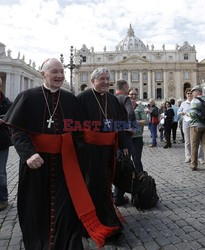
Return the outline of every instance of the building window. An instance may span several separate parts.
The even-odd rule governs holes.
[[[162,81],[163,79],[162,75],[162,71],[156,71],[155,74],[155,80],[158,81]]]
[[[127,58],[128,57],[123,57],[123,60],[126,60]]]
[[[100,62],[101,60],[100,56],[98,59],[97,57],[97,62]]]
[[[157,88],[157,99],[162,99],[162,89],[161,88]]]
[[[190,80],[190,72],[186,71],[185,73],[184,71],[184,80]]]
[[[184,54],[184,60],[188,60],[188,54],[186,54],[188,53]]]
[[[169,61],[173,61],[173,56],[169,56]]]
[[[128,80],[128,75],[127,71],[124,71],[122,74],[122,76],[123,80],[129,81]]]
[[[147,81],[147,72],[143,72],[143,81]]]
[[[131,80],[134,81],[139,81],[139,72],[137,71],[132,71],[131,74]]]
[[[144,59],[146,59],[146,56],[143,56]]]
[[[86,56],[82,56],[82,62],[86,62]]]
[[[80,82],[88,82],[88,74],[86,72],[82,72],[84,73],[81,73],[80,78]]]
[[[147,99],[147,92],[144,92],[143,95],[143,99]]]

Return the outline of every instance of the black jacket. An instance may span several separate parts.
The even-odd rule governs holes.
[[[4,124],[0,124],[0,150],[2,150],[7,148],[12,145],[11,144],[10,133],[9,135],[8,127]],[[0,90],[0,118],[4,118],[3,117],[9,109],[11,107],[12,103],[9,99],[4,96],[4,95]]]

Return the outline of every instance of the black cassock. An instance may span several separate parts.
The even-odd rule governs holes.
[[[112,182],[114,165],[113,164],[113,156],[114,150],[113,146],[102,146],[90,144],[86,144],[85,148],[85,157],[83,165],[83,169],[85,169],[85,178],[89,191],[94,203],[99,220],[100,219],[101,223],[107,226],[119,226],[122,230],[122,225],[116,212],[116,209],[113,204],[112,193]],[[77,98],[83,111],[83,119],[86,121],[100,121],[102,125],[99,130],[106,133],[104,130],[103,120],[105,121],[104,115],[91,89],[89,89],[77,95]],[[107,93],[107,118],[116,121],[120,121],[125,120],[124,114],[117,99],[112,93]],[[106,96],[102,95],[95,91],[96,96],[100,104],[104,111],[106,106]],[[127,148],[127,143],[126,138],[123,132],[119,132],[119,146],[122,148]]]
[[[18,189],[18,213],[20,225],[22,231],[25,248],[29,250],[45,250],[49,249],[64,250],[83,249],[82,244],[82,225],[77,216],[67,188],[62,166],[61,154],[39,153],[45,162],[39,169],[31,169],[27,166],[26,161],[30,156],[36,153],[35,149],[29,136],[30,133],[63,134],[63,119],[68,119],[79,120],[79,111],[76,97],[64,90],[60,90],[60,97],[56,112],[53,117],[54,122],[49,129],[47,121],[50,117],[41,86],[20,93],[16,100],[4,119],[6,123],[11,125],[12,129],[12,140],[17,151],[20,157],[19,182]],[[45,94],[47,98],[50,109],[52,114],[58,99],[59,91],[52,93],[48,90],[44,88]]]

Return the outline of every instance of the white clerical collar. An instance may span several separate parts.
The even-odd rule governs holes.
[[[43,86],[47,89],[51,91],[51,93],[54,93],[58,91],[60,89],[52,89],[48,87],[47,87],[45,83],[43,83]]]
[[[92,88],[96,91],[96,92],[102,96],[107,92],[104,93],[101,93],[97,91],[95,87]]]

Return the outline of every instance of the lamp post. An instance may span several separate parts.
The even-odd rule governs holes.
[[[71,93],[75,94],[74,93],[73,84],[73,71],[75,68],[78,69],[80,68],[83,60],[82,61],[82,57],[80,54],[80,57],[79,64],[75,64],[74,62],[73,47],[74,46],[71,46],[70,51],[70,63],[66,65],[66,64],[62,64],[64,65],[64,68],[66,68],[70,69],[70,89]],[[60,58],[61,62],[64,63],[64,57],[62,53],[60,56]]]

